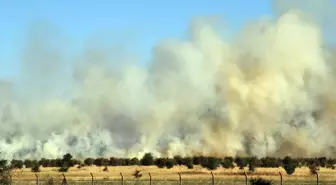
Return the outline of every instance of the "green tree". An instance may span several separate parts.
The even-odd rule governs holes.
[[[87,158],[84,160],[84,164],[87,166],[92,166],[94,163],[94,159],[92,158]]]
[[[68,153],[63,156],[61,167],[62,166],[68,166],[71,167],[75,165],[71,162],[74,162],[72,160],[73,156],[69,153]]]
[[[325,157],[322,157],[318,158],[319,163],[321,167],[326,167],[327,165],[327,158]]]
[[[203,168],[207,168],[208,167],[209,159],[208,157],[201,156],[200,159],[200,164]]]
[[[166,161],[165,166],[169,169],[173,168],[176,163],[177,162],[173,159],[166,159]]]
[[[206,167],[206,168],[210,170],[214,170],[218,168],[220,161],[218,158],[213,157],[209,157],[208,159],[208,163]]]
[[[200,165],[201,163],[201,157],[199,156],[194,156],[193,159],[193,164],[196,165]]]
[[[145,166],[149,166],[154,165],[154,158],[152,154],[150,153],[146,153],[141,160],[141,165]]]
[[[131,165],[139,165],[140,163],[139,159],[135,157],[131,159],[130,164]]]
[[[248,167],[250,172],[254,172],[256,167],[260,166],[260,162],[258,158],[256,157],[252,157],[248,158]]]
[[[181,156],[177,155],[173,157],[177,164],[178,165],[183,165],[184,164],[184,160]]]
[[[24,159],[24,164],[26,168],[31,168],[33,165],[33,161],[28,159],[26,159],[25,161]]]
[[[266,167],[273,168],[277,168],[281,166],[282,165],[282,161],[283,160],[272,157],[264,157],[266,158],[261,158],[260,161],[261,164],[259,165],[262,167],[268,168]]]
[[[72,160],[73,156],[69,153],[65,154],[63,157],[63,161],[64,161],[68,162]]]
[[[164,158],[156,158],[154,162],[155,165],[159,168],[164,168],[166,164],[166,159]]]
[[[62,166],[64,162],[63,163],[63,159],[58,158],[56,159],[55,160],[56,166],[54,167],[61,167]]]
[[[245,158],[239,157],[239,156],[235,158],[235,162],[239,168],[240,169],[244,169],[245,166],[246,168],[247,164],[247,159]]]
[[[228,168],[233,168],[234,167],[233,162],[233,158],[231,157],[225,157],[223,161],[222,162],[222,166],[225,168],[230,169]]]
[[[335,169],[336,160],[334,159],[329,158],[327,161],[327,166],[326,167],[331,169]]]
[[[296,161],[290,157],[288,156],[286,156],[283,160],[283,166],[285,170],[288,175],[292,175],[295,171],[296,165]]]
[[[122,158],[121,160],[120,158],[121,164],[121,165],[126,166],[130,166],[131,164],[131,159],[127,158]]]
[[[11,162],[11,166],[12,168],[16,168],[20,169],[23,168],[24,165],[22,160],[13,159]]]
[[[40,169],[40,165],[37,163],[33,163],[31,169],[31,171],[37,173],[41,171]]]
[[[109,160],[105,158],[98,158],[94,160],[94,164],[97,166],[105,166],[109,164]]]
[[[40,163],[38,164],[44,167],[50,167],[50,160],[45,158],[41,158],[43,159],[40,159],[38,163]]]
[[[5,168],[7,165],[8,161],[3,159],[0,159],[0,168]]]
[[[122,162],[123,164],[123,160],[118,158],[112,157],[111,157],[109,161],[110,165],[113,166],[119,166],[123,165]]]

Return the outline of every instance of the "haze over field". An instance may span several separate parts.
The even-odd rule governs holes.
[[[153,152],[155,156],[190,155],[232,155],[283,156],[288,154],[296,156],[336,156],[336,98],[335,52],[327,46],[326,38],[333,38],[336,20],[331,19],[335,4],[332,0],[315,0],[305,1],[273,0],[277,17],[273,19],[260,19],[245,26],[234,38],[226,39],[222,38],[220,30],[214,28],[212,22],[206,19],[191,21],[188,40],[165,40],[154,46],[149,66],[140,66],[130,59],[127,65],[115,65],[119,62],[109,53],[102,49],[92,47],[84,52],[83,56],[75,57],[66,50],[66,46],[57,46],[57,36],[49,30],[32,29],[23,58],[21,75],[18,81],[0,80],[0,150],[6,158],[38,158],[42,157],[55,158],[69,152],[76,157],[84,157],[111,156],[124,157],[142,156],[144,152]],[[77,61],[71,69],[62,65],[61,60],[69,59]]]

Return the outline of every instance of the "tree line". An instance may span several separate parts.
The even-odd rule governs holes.
[[[5,167],[18,168],[31,168],[33,172],[39,172],[41,167],[58,167],[60,172],[66,172],[71,167],[77,166],[79,168],[86,166],[105,166],[103,167],[112,166],[136,166],[134,165],[150,166],[155,165],[160,168],[172,168],[177,165],[184,165],[189,169],[193,169],[194,165],[199,165],[210,170],[214,170],[221,167],[228,169],[236,166],[243,170],[246,166],[252,172],[257,168],[276,168],[283,167],[289,175],[295,173],[295,168],[305,166],[310,168],[313,173],[319,167],[323,167],[335,169],[336,159],[323,157],[315,158],[292,158],[288,156],[284,158],[266,157],[262,158],[252,157],[223,157],[225,158],[201,156],[187,157],[176,156],[172,158],[156,158],[150,153],[146,153],[141,159],[135,158],[118,158],[114,157],[108,158],[87,158],[82,161],[73,158],[71,154],[67,153],[62,158],[56,159],[49,159],[43,158],[39,160],[28,160],[30,159],[22,160],[14,159],[10,161],[4,160],[0,160],[0,169]]]

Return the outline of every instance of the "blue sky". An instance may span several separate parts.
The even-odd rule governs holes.
[[[182,36],[187,30],[189,21],[194,17],[213,15],[220,16],[233,30],[237,30],[244,22],[257,19],[259,17],[272,14],[270,3],[268,0],[215,0],[183,1],[175,0],[165,1],[143,0],[98,0],[94,1],[84,0],[80,1],[58,0],[29,0],[31,1],[20,0],[0,1],[0,78],[11,78],[17,76],[20,72],[20,65],[22,57],[22,51],[27,40],[27,30],[35,21],[44,21],[54,25],[57,29],[66,34],[69,39],[78,46],[82,46],[88,38],[94,34],[98,35],[103,33],[113,35],[110,39],[114,42],[123,44],[128,46],[138,54],[146,59],[150,56],[151,49],[156,42],[166,38]]]

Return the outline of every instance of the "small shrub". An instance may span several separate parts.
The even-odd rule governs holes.
[[[250,184],[253,185],[272,185],[273,183],[273,181],[264,179],[262,178],[252,178],[254,179],[250,179]]]
[[[193,169],[193,163],[188,163],[187,166],[188,169]]]
[[[68,171],[70,167],[68,166],[63,166],[57,170],[60,172],[68,172]]]

